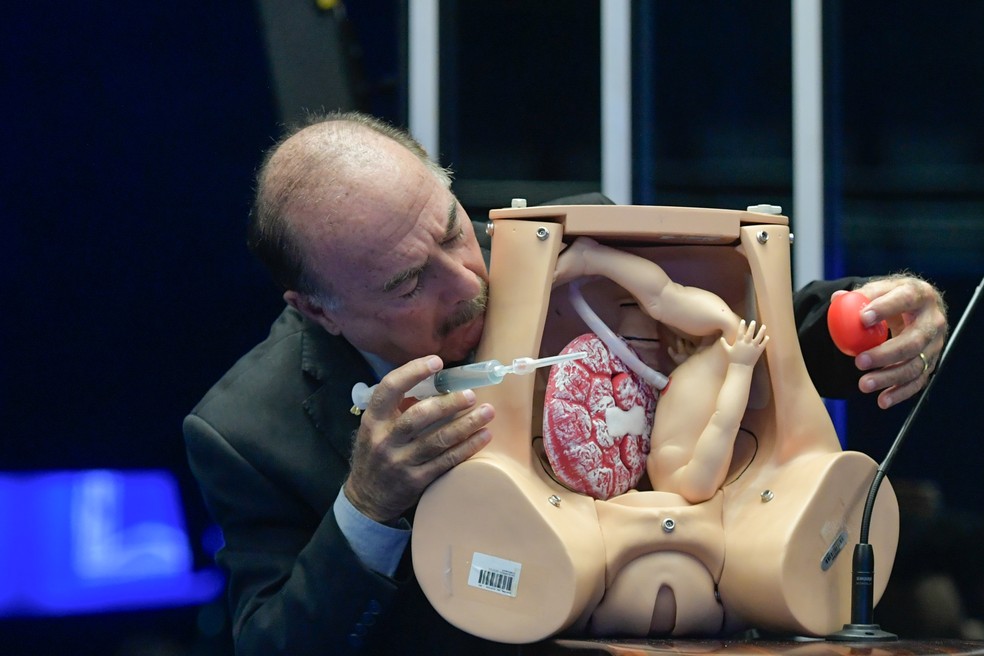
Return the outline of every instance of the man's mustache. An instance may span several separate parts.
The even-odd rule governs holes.
[[[457,328],[470,322],[485,313],[488,299],[488,283],[484,280],[480,280],[481,284],[481,290],[478,296],[460,305],[450,317],[445,322],[440,328],[439,333],[440,337],[445,337],[452,331]]]

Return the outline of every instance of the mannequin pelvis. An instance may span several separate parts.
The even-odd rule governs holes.
[[[646,314],[691,339],[688,347],[657,339],[647,343],[684,350],[694,363],[661,361],[673,372],[656,405],[647,469],[626,492],[595,499],[559,476],[544,450],[548,374],[508,376],[501,384],[476,390],[479,399],[496,407],[491,445],[435,482],[423,495],[415,516],[412,544],[414,572],[431,604],[449,622],[470,633],[499,642],[528,643],[556,635],[651,636],[707,636],[752,627],[789,635],[824,635],[850,620],[851,554],[875,463],[862,453],[842,451],[825,408],[805,371],[793,320],[789,258],[790,237],[786,217],[735,211],[633,206],[562,206],[495,210],[488,314],[478,360],[555,355],[588,328],[571,306],[566,275],[583,272],[581,294],[609,327],[619,323],[619,302],[632,295]],[[881,485],[869,535],[877,563],[874,588],[876,602],[887,584],[898,538],[898,507],[890,483]],[[586,414],[612,399],[585,391]],[[699,290],[696,302],[674,294]],[[599,447],[617,448],[617,433]],[[554,458],[564,446],[553,443]]]

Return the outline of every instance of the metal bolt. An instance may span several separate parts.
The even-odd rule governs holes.
[[[494,222],[490,221],[489,220],[486,224],[485,230],[487,235],[491,237],[493,235],[494,231]]]
[[[664,532],[669,533],[673,532],[675,528],[675,521],[671,518],[664,518],[661,523],[662,529]]]
[[[554,506],[559,507],[561,503],[561,498],[556,495],[551,495],[548,499],[549,503]]]
[[[536,235],[539,240],[544,241],[549,237],[549,230],[545,227],[540,226],[536,231]]]
[[[791,233],[789,235],[789,241],[790,245],[793,245],[794,241],[794,235],[795,234]]]
[[[760,497],[763,503],[771,501],[774,497],[774,493],[771,490],[767,489],[761,493]]]
[[[768,240],[769,236],[767,232],[763,230],[757,234],[757,239],[761,244],[765,244]]]

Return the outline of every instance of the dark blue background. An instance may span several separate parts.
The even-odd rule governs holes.
[[[8,3],[0,20],[0,146],[3,150],[0,183],[2,319],[0,323],[0,470],[168,467],[179,478],[200,566],[209,560],[200,542],[208,523],[185,463],[180,427],[182,417],[229,366],[263,336],[282,305],[278,293],[245,249],[244,231],[255,165],[280,128],[257,13],[249,2],[176,0],[169,2]],[[943,480],[957,504],[981,505],[979,430],[979,344],[975,341],[939,394],[900,467]],[[957,318],[977,280],[981,254],[972,241],[947,242],[937,229],[926,242],[907,240],[913,221],[893,231],[874,218],[846,229],[850,260],[870,273],[905,265],[918,248],[920,269],[949,290]],[[904,136],[906,108],[927,106],[942,124],[978,126],[956,150],[971,152],[980,165],[981,57],[960,57],[959,48],[980,46],[951,39],[945,52],[962,64],[947,84],[932,85],[934,95],[909,94],[912,75],[881,68],[898,103],[864,121],[847,116],[842,127],[897,155],[906,145],[888,143],[880,129],[895,122]],[[53,653],[87,635],[115,636],[92,644],[93,653],[124,653],[124,635],[166,634],[173,643],[220,654],[227,646],[222,638],[202,643],[198,611],[177,610],[125,618],[105,617],[65,619],[56,625],[42,621],[0,624],[9,653],[44,651],[45,637]],[[393,101],[401,45],[394,35],[401,2],[349,3],[369,81],[389,90],[367,97],[371,109],[399,123],[403,109]],[[495,105],[496,94],[467,97],[469,89],[484,88],[465,71],[447,85],[464,95],[456,101],[470,115],[447,120],[446,134],[461,139],[445,147],[463,163],[470,138],[461,125],[524,124],[518,117],[545,104],[524,105],[519,93],[510,104]],[[670,180],[671,198],[712,205],[715,192],[706,185],[736,168],[711,152],[712,165],[688,182],[676,174]],[[863,181],[846,185],[860,214],[894,194],[930,205],[941,198],[908,186],[902,181],[865,187]],[[877,81],[863,75],[864,51],[846,55],[840,91],[863,111],[866,92],[881,97]],[[597,133],[580,112],[582,145],[563,162],[564,178],[584,181],[597,176],[597,161],[570,161],[596,149]],[[462,181],[495,173],[503,155],[492,150],[457,171]],[[890,33],[868,38],[879,26],[854,22],[850,37],[875,49],[900,44]],[[861,429],[900,424],[907,407],[881,416],[868,405],[855,422]],[[584,70],[597,65],[597,49],[571,46],[555,56]],[[688,133],[680,125],[657,144],[661,158],[688,157],[674,150]],[[790,180],[783,166],[775,181],[753,184],[753,192],[787,193]],[[955,188],[956,200],[979,204],[984,196],[979,182]],[[908,61],[925,61],[916,48],[925,32],[908,34]],[[597,74],[591,71],[577,96],[597,96]],[[848,166],[868,163],[863,139],[859,151],[848,152]],[[479,147],[510,144],[487,131]],[[877,458],[887,445],[884,438],[867,443]],[[939,98],[949,90],[961,90],[960,104]],[[788,149],[771,141],[769,151],[788,158]],[[678,107],[672,118],[700,119]],[[746,118],[747,106],[737,103],[735,120]],[[786,126],[771,126],[765,135],[786,134]],[[864,256],[864,239],[876,244],[871,257]],[[734,62],[711,56],[706,59],[726,67]],[[559,116],[549,116],[555,137]],[[467,2],[447,4],[462,12]],[[535,170],[548,180],[555,172]],[[902,244],[894,251],[878,244]]]
[[[253,170],[277,126],[258,21],[250,3],[177,1],[162,3],[19,3],[4,10],[0,26],[2,189],[0,208],[3,239],[0,280],[4,309],[0,336],[2,470],[113,468],[168,468],[179,478],[200,567],[208,558],[200,544],[207,522],[185,462],[180,426],[182,417],[230,364],[264,335],[281,302],[265,274],[246,252],[244,234]],[[197,628],[198,610],[178,609],[148,615],[137,613],[60,620],[4,620],[0,627],[7,653],[121,653],[151,646],[207,645],[222,654],[227,637],[204,638]]]

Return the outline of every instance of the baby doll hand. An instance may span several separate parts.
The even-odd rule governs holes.
[[[741,320],[735,342],[732,346],[722,336],[721,340],[730,363],[752,366],[756,363],[764,350],[770,338],[766,333],[766,326],[762,325],[756,333],[756,322],[752,321],[746,324],[745,320]]]
[[[678,336],[675,341],[675,346],[671,346],[667,347],[667,353],[677,366],[678,366],[699,350],[699,345],[690,340]]]
[[[579,237],[560,254],[554,274],[553,285],[558,286],[562,284],[593,273],[589,267],[587,254],[599,247],[598,243],[589,237]]]

